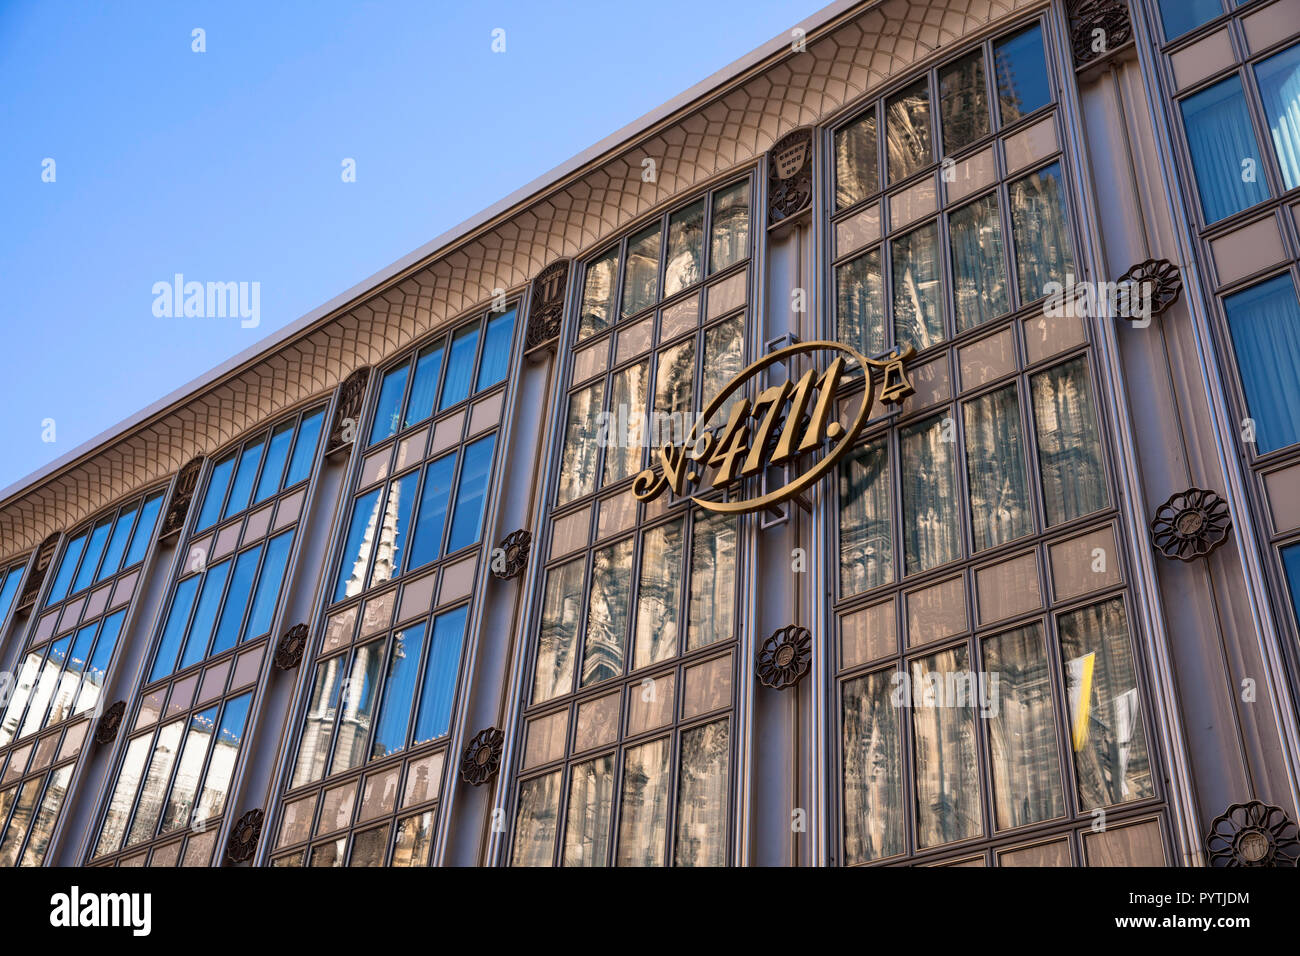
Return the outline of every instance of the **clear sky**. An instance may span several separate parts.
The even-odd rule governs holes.
[[[359,282],[814,13],[829,0],[656,0],[652,3],[605,0],[493,2],[175,2],[17,2],[0,0],[0,280],[3,284],[0,487],[7,487]],[[239,318],[158,318],[153,287],[178,273],[193,281],[260,282],[260,325],[246,329]],[[343,182],[344,160],[355,160],[355,182]],[[504,30],[505,52],[492,52],[496,29]],[[194,52],[194,29],[202,29],[205,52]]]

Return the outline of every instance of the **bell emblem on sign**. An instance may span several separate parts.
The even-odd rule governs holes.
[[[895,355],[886,365],[883,374],[883,383],[880,394],[881,401],[891,404],[897,404],[915,392],[914,388],[906,375],[903,358]]]

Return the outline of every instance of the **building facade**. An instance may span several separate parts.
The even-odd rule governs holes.
[[[4,493],[0,506],[0,667],[10,676],[0,719],[0,864],[125,866],[724,865],[1296,865],[1300,785],[1300,4],[1295,0],[891,0],[837,4],[252,350]]]

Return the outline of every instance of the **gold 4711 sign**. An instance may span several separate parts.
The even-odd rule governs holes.
[[[741,372],[711,400],[681,445],[668,441],[656,451],[653,464],[635,477],[632,491],[640,500],[653,500],[668,488],[681,497],[688,484],[695,488],[710,469],[717,469],[707,489],[720,488],[762,473],[769,466],[782,465],[826,448],[827,453],[785,485],[756,498],[725,501],[710,500],[694,495],[693,500],[702,508],[713,512],[740,513],[769,507],[794,496],[821,479],[848,452],[868,420],[876,388],[872,378],[872,368],[883,370],[882,401],[897,403],[914,391],[905,375],[903,362],[913,354],[912,348],[878,359],[868,358],[842,343],[819,340],[785,347],[766,355]],[[798,379],[768,386],[752,400],[744,396],[732,406],[724,427],[716,434],[702,429],[752,377],[768,367],[802,353],[831,352],[836,356],[820,373],[811,368]],[[859,407],[847,427],[832,415],[837,392],[851,361],[863,370],[866,380]]]

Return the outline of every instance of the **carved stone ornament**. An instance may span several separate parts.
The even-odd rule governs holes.
[[[94,737],[96,742],[101,745],[110,745],[116,738],[120,727],[125,715],[126,703],[123,699],[112,704],[103,711],[96,725]]]
[[[301,661],[307,644],[308,634],[308,627],[304,622],[295,625],[285,632],[277,646],[274,657],[274,663],[279,669],[287,671],[297,667]]]
[[[1179,299],[1182,289],[1181,274],[1177,266],[1165,259],[1148,259],[1131,268],[1115,282],[1119,290],[1127,290],[1122,296],[1115,313],[1120,317],[1130,321],[1153,318],[1164,313]]]
[[[1281,808],[1256,801],[1232,805],[1213,822],[1204,842],[1209,853],[1209,865],[1213,867],[1296,867],[1300,858],[1300,835],[1295,824]]]
[[[532,283],[528,322],[525,340],[525,351],[530,351],[552,342],[559,336],[570,264],[568,259],[556,261],[539,273]]]
[[[1132,27],[1127,3],[1123,0],[1072,0],[1067,5],[1068,9],[1072,51],[1076,69],[1103,58],[1127,44],[1132,38]]]
[[[799,213],[811,205],[812,197],[812,171],[813,143],[811,130],[805,128],[791,132],[774,144],[769,152],[768,173],[768,225],[774,225]]]
[[[759,682],[777,691],[795,685],[808,673],[811,664],[812,634],[806,627],[790,625],[777,631],[763,643],[758,655],[757,674]]]
[[[38,596],[46,574],[58,545],[60,535],[56,533],[47,537],[39,546],[33,566],[28,574],[27,579],[18,601],[15,611],[20,612],[33,606]]]
[[[182,467],[177,478],[159,536],[159,540],[165,540],[181,531],[197,486],[203,463],[203,457],[196,457]]]
[[[467,783],[477,787],[487,782],[498,772],[504,743],[504,732],[494,727],[490,727],[479,732],[466,747],[460,765],[461,778]]]
[[[498,579],[506,580],[515,577],[521,573],[526,566],[531,547],[532,537],[529,531],[521,529],[510,533],[499,546],[504,552],[504,564],[499,570],[494,556],[492,572]]]
[[[247,861],[254,855],[264,824],[265,814],[261,808],[247,811],[234,825],[227,840],[226,857],[229,862],[235,864]]]
[[[1153,544],[1167,558],[1189,561],[1209,554],[1225,541],[1231,526],[1228,503],[1214,491],[1193,488],[1171,496],[1157,511],[1150,525]]]
[[[360,417],[370,370],[369,367],[362,367],[352,372],[339,388],[339,393],[325,454],[329,456],[350,445],[360,424]]]

